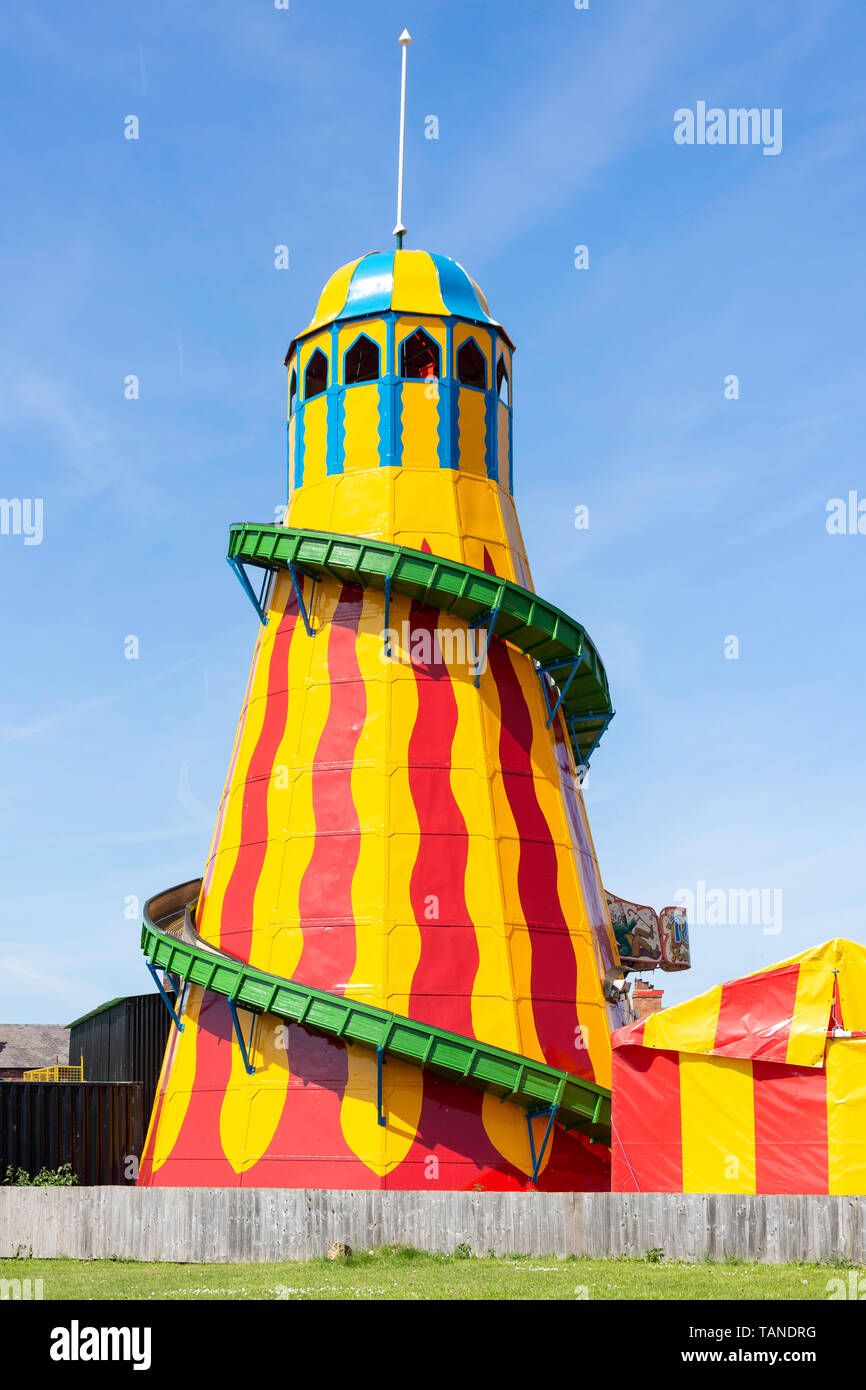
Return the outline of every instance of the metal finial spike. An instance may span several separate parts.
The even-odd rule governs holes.
[[[403,200],[404,145],[407,67],[407,49],[412,40],[408,30],[404,28],[398,40],[402,50],[401,96],[398,164],[397,215],[394,233],[397,243],[397,249],[402,249],[403,238],[407,230],[403,223],[402,206]]]

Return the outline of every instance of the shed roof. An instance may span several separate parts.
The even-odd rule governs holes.
[[[34,1069],[57,1065],[67,1065],[69,1058],[69,1029],[61,1025],[49,1024],[0,1024],[0,1071],[11,1069]]]

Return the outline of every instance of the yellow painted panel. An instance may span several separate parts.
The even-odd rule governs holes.
[[[343,468],[345,472],[374,469],[379,467],[379,388],[377,382],[346,387],[343,400],[344,422],[344,453]]]
[[[495,482],[487,477],[486,473],[468,474],[461,471],[455,475],[456,493],[460,532],[466,544],[470,539],[490,546],[508,544],[499,499],[499,490]],[[483,556],[479,567],[483,568]]]
[[[509,473],[509,436],[511,427],[508,409],[501,401],[497,401],[497,468],[499,481],[503,487],[509,488],[511,484]]]
[[[452,470],[438,468],[430,471],[416,471],[409,469],[386,470],[394,473],[394,524],[393,539],[397,543],[417,548],[421,545],[405,537],[421,534],[421,540],[427,535],[431,549],[447,558],[461,560],[462,556],[458,537],[459,531],[455,491],[455,478]],[[432,538],[434,532],[440,539],[436,546]],[[448,537],[447,547],[443,547],[442,537]]]
[[[416,250],[398,250],[395,254],[391,308],[398,311],[408,310],[424,314],[449,314],[442,297],[436,268],[428,253]]]
[[[249,1058],[256,1071],[252,1076],[246,1072],[239,1044],[233,1033],[231,1071],[220,1113],[220,1140],[226,1158],[237,1174],[246,1171],[256,1163],[270,1144],[284,1107],[289,1079],[289,1059],[287,1053],[288,1029],[282,1020],[268,1014],[257,1016],[239,1007],[238,1016],[244,1038],[248,1038],[255,1017]]]
[[[415,1140],[422,1107],[424,1076],[422,1069],[389,1057],[383,1066],[383,1110],[387,1125],[379,1127],[377,1105],[377,1060],[375,1052],[357,1045],[347,1045],[348,1075],[340,1113],[341,1125],[346,1141],[364,1164],[379,1176],[384,1176],[402,1162]]]
[[[515,578],[511,554],[506,546],[493,542],[484,542],[468,536],[463,545],[463,562],[484,571],[488,568],[485,552],[492,563],[494,574],[510,579]]]
[[[391,538],[392,524],[394,473],[399,470],[377,467],[363,473],[358,471],[334,476],[333,500],[331,529],[337,532],[387,540]]]
[[[439,470],[438,447],[440,423],[438,393],[434,383],[418,381],[403,381],[400,390],[400,447],[403,467]]]
[[[321,293],[313,319],[305,331],[309,331],[323,323],[329,321],[338,315],[345,304],[352,275],[362,258],[358,258],[339,269],[331,276]]]
[[[829,1193],[834,1194],[861,1194],[866,1192],[866,1039],[828,1040],[826,1063],[828,1119],[828,1159]]]
[[[755,1131],[752,1063],[744,1060],[681,1054],[679,1064],[684,1192],[727,1192],[752,1194],[756,1192]]]
[[[720,1008],[722,987],[717,986],[704,994],[678,1005],[675,1010],[662,1010],[648,1018],[643,1035],[643,1046],[692,1053],[709,1053],[713,1047]]]
[[[506,535],[512,551],[515,557],[518,573],[523,572],[523,578],[518,580],[524,587],[534,591],[529,565],[526,556],[526,550],[512,497],[504,488],[500,487],[499,492],[501,511]]]
[[[458,402],[458,430],[459,468],[464,472],[487,477],[486,458],[486,428],[485,424],[486,406],[484,393],[465,387],[460,387],[457,392]]]
[[[332,513],[341,476],[341,473],[328,476],[315,485],[308,483],[298,488],[293,492],[287,514],[287,525],[302,528],[326,530],[339,528],[332,524]]]
[[[314,485],[324,480],[326,475],[327,429],[327,397],[323,394],[314,398],[304,406],[304,431],[303,486]]]

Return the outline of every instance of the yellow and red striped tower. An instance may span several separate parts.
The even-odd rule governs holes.
[[[556,688],[525,647],[497,633],[496,612],[487,615],[488,651],[470,620],[423,596],[371,585],[325,562],[319,574],[295,565],[267,572],[258,640],[194,918],[201,941],[262,971],[489,1044],[609,1087],[612,1029],[625,1020],[605,996],[605,981],[620,962],[584,809],[575,753],[583,747]],[[289,347],[288,504],[283,527],[289,534],[361,537],[505,582],[532,602],[532,582],[512,496],[512,343],[463,267],[444,256],[400,249],[351,261],[328,280],[312,320]],[[608,1149],[557,1127],[538,1164],[545,1122],[506,1100],[391,1057],[382,1071],[377,1052],[266,1013],[239,1013],[249,1058],[235,1035],[228,1000],[193,982],[177,992],[183,1032],[172,1030],[139,1179],[146,1184],[520,1189],[536,1176],[539,1187],[592,1190],[609,1187]]]

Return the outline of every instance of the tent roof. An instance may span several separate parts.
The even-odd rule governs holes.
[[[613,1047],[638,1046],[673,1051],[810,1066],[822,1066],[836,983],[838,987],[837,1024],[853,1032],[866,1032],[866,946],[838,937],[753,974],[717,986],[703,994],[613,1033]]]

